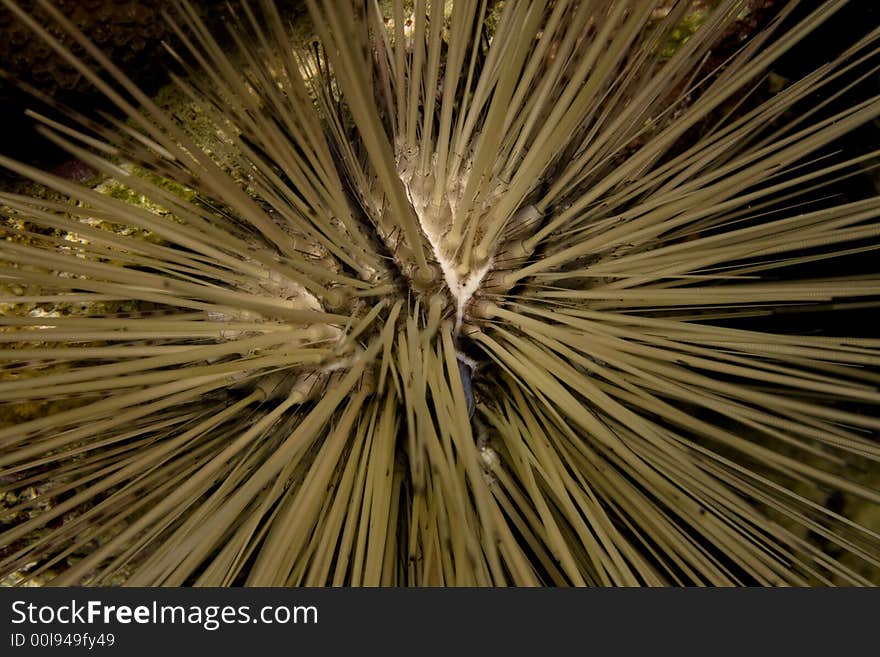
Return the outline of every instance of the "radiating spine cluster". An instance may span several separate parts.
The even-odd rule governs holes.
[[[777,308],[875,305],[880,282],[874,272],[842,276],[790,274],[816,261],[835,263],[876,250],[878,198],[828,202],[823,189],[876,159],[880,149],[840,159],[822,152],[840,136],[880,115],[880,99],[872,96],[831,112],[831,102],[877,72],[880,30],[871,31],[822,68],[763,100],[754,100],[766,69],[846,3],[832,0],[792,26],[793,2],[735,52],[714,52],[747,3],[721,0],[694,34],[667,57],[663,48],[693,5],[669,0],[556,0],[359,3],[308,0],[315,41],[293,46],[283,18],[270,2],[237,5],[226,45],[185,1],[169,21],[179,40],[175,55],[188,75],[173,78],[188,106],[212,128],[207,141],[139,90],[47,2],[46,12],[77,39],[102,70],[81,62],[9,0],[2,1],[119,107],[127,120],[96,121],[64,107],[70,127],[36,113],[42,134],[163,209],[155,212],[0,156],[0,164],[57,192],[55,201],[3,193],[2,284],[22,290],[2,319],[0,400],[17,406],[39,400],[46,413],[0,429],[1,489],[46,488],[13,508],[0,539],[0,569],[61,584],[206,585],[562,585],[870,583],[880,535],[822,506],[817,487],[880,504],[880,493],[852,473],[876,467],[878,383],[878,340],[762,330],[746,321],[771,316]],[[809,540],[808,532],[834,545],[838,559]],[[98,309],[136,300],[135,313]],[[85,304],[86,312],[64,316],[68,304]],[[803,109],[818,92],[829,99]]]

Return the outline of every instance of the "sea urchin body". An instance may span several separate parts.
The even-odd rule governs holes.
[[[736,48],[717,49],[750,4],[739,0],[699,3],[668,0],[390,2],[307,2],[315,40],[296,44],[272,4],[238,6],[223,41],[182,1],[171,21],[184,74],[174,79],[193,121],[159,107],[45,2],[48,14],[80,42],[97,67],[81,62],[9,0],[2,1],[111,100],[126,118],[96,121],[65,108],[70,127],[35,113],[44,135],[152,204],[146,207],[0,157],[0,164],[55,191],[45,199],[2,193],[4,302],[1,398],[13,410],[37,403],[41,411],[0,430],[0,485],[16,499],[0,539],[0,570],[57,584],[210,585],[594,585],[871,583],[880,539],[875,531],[822,505],[830,491],[876,506],[880,495],[860,473],[877,471],[878,341],[765,322],[787,311],[876,304],[879,277],[860,268],[840,275],[816,274],[811,264],[850,262],[877,248],[879,198],[842,199],[824,191],[877,158],[878,150],[841,156],[828,149],[841,136],[880,115],[880,97],[833,105],[877,70],[879,30],[870,31],[825,66],[768,95],[760,84],[770,66],[846,3],[830,0],[796,21],[794,1]],[[699,7],[703,23],[672,49],[669,41]]]

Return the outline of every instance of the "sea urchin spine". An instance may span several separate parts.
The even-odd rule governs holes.
[[[271,2],[237,6],[223,44],[185,1],[168,20],[179,40],[175,55],[188,75],[174,77],[189,123],[143,93],[48,2],[38,2],[97,64],[84,64],[10,0],[1,0],[124,114],[97,121],[64,107],[70,126],[36,114],[43,135],[152,203],[147,208],[0,156],[0,164],[57,192],[52,198],[3,193],[2,282],[11,293],[4,300],[1,399],[16,413],[37,402],[30,417],[0,429],[1,486],[10,493],[39,486],[36,496],[18,497],[0,539],[1,571],[60,584],[205,585],[562,585],[870,583],[880,541],[878,533],[822,506],[823,490],[878,504],[880,493],[856,473],[877,470],[878,340],[820,335],[760,323],[776,311],[876,305],[880,280],[863,269],[838,276],[807,274],[811,263],[850,262],[877,248],[879,198],[828,199],[823,189],[874,161],[880,150],[842,157],[826,152],[837,138],[880,115],[880,97],[858,98],[841,110],[831,104],[877,72],[880,29],[869,31],[822,68],[763,98],[760,84],[769,66],[846,4],[831,0],[794,22],[795,1],[733,51],[714,51],[749,3],[719,0],[691,36],[668,52],[672,33],[696,8],[686,0],[390,2],[307,1],[314,40],[298,44]]]

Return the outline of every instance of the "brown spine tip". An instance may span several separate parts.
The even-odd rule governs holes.
[[[335,311],[343,309],[349,298],[347,293],[342,288],[338,287],[332,288],[324,295],[324,303],[327,310]]]
[[[429,264],[424,266],[417,266],[413,272],[413,286],[420,291],[425,291],[439,280],[439,273],[435,267]]]
[[[506,259],[521,259],[529,257],[534,252],[526,240],[519,240],[510,244],[505,253]]]
[[[479,334],[483,331],[476,325],[470,322],[466,322],[461,325],[460,332],[461,336],[468,338],[472,338]]]
[[[482,319],[490,319],[494,317],[496,313],[497,307],[495,303],[486,299],[477,299],[470,306],[468,314],[472,317]]]

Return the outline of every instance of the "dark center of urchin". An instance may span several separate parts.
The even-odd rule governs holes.
[[[430,178],[401,171],[401,181],[408,201],[407,208],[418,227],[418,238],[414,240],[399,229],[401,221],[388,206],[357,199],[362,209],[361,222],[387,267],[387,271],[371,278],[374,284],[386,292],[378,297],[359,297],[356,291],[341,285],[330,288],[320,301],[325,311],[355,318],[367,316],[378,301],[382,307],[371,324],[359,333],[358,341],[361,348],[366,348],[371,340],[382,340],[389,330],[394,335],[391,346],[366,373],[371,390],[379,378],[383,359],[413,358],[414,349],[442,349],[450,343],[454,350],[456,367],[444,369],[448,386],[461,387],[470,421],[474,423],[478,395],[475,391],[489,363],[471,338],[490,305],[489,299],[504,291],[506,270],[523,258],[521,230],[508,231],[515,239],[498,239],[488,251],[477,254],[475,247],[484,235],[479,230],[472,235],[461,234],[454,224],[455,188],[438,200],[430,196]]]

